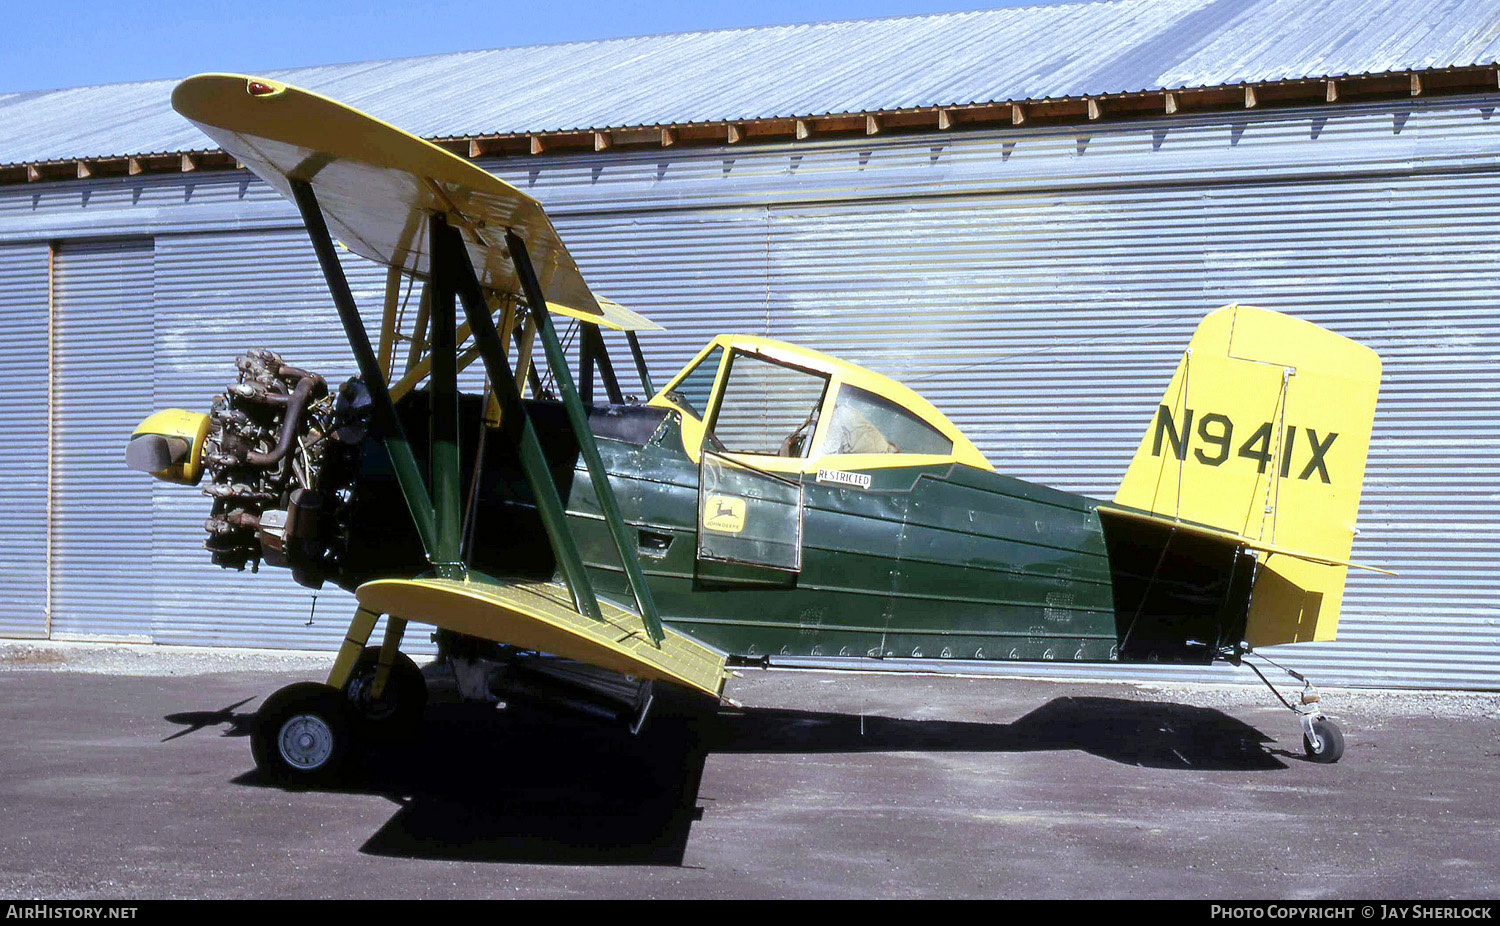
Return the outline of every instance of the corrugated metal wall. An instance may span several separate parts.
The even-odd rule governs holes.
[[[997,235],[991,218],[1004,204],[983,197],[838,209],[807,207],[773,212],[773,290],[782,294],[770,333],[814,346],[895,375],[943,408],[1002,472],[1101,498],[1111,497],[1204,307],[1237,301],[1284,310],[1371,345],[1384,359],[1384,380],[1353,558],[1401,572],[1396,578],[1355,570],[1350,574],[1339,643],[1286,649],[1289,660],[1350,682],[1487,686],[1500,681],[1500,579],[1495,572],[1500,510],[1500,259],[1473,244],[1500,238],[1500,221],[1480,205],[1500,196],[1500,176],[1464,175],[1448,178],[1377,178],[1188,193],[1077,193],[1052,199],[1044,209],[1017,216]],[[1160,262],[1140,259],[1156,229],[1192,228],[1207,247],[1172,249],[1189,272],[1164,274]],[[911,230],[923,243],[917,262],[899,235]],[[829,253],[838,252],[862,272],[839,274]],[[1082,233],[1058,236],[1059,224]]]
[[[1113,493],[1199,318],[1219,305],[1237,301],[1290,312],[1362,341],[1381,353],[1385,371],[1354,556],[1402,573],[1394,578],[1351,570],[1338,643],[1281,648],[1274,657],[1333,683],[1500,688],[1500,581],[1495,574],[1500,508],[1500,223],[1490,206],[1500,192],[1494,156],[1500,129],[1492,98],[1461,107],[1446,103],[1256,115],[1098,130],[1032,130],[920,141],[854,142],[756,157],[722,155],[616,165],[614,178],[638,211],[563,216],[558,223],[594,286],[667,322],[667,368],[676,368],[717,330],[760,332],[815,347],[895,376],[933,400],[1006,473],[1104,499]],[[1224,672],[1134,666],[1117,673],[1134,677],[1222,679]],[[546,202],[570,196],[576,185],[558,176],[555,189],[536,189]],[[1055,666],[1043,673],[1098,676],[1099,668]],[[753,178],[711,194],[712,183],[737,174]]]
[[[151,569],[151,486],[148,481],[120,478],[120,448],[134,426],[152,410],[154,327],[153,247],[150,238],[72,243],[57,248],[54,270],[54,454],[51,630],[54,636],[148,640],[149,615],[154,611],[154,578]]]
[[[718,331],[768,333],[840,355],[907,381],[951,416],[1003,472],[1100,497],[1110,496],[1199,317],[1233,300],[1289,311],[1370,344],[1386,361],[1355,558],[1401,571],[1399,578],[1352,574],[1339,643],[1283,649],[1277,656],[1335,683],[1500,687],[1500,605],[1491,552],[1500,533],[1500,385],[1500,243],[1497,97],[1193,116],[1122,124],[746,147],[496,161],[494,169],[547,204],[591,284],[669,326],[647,342],[659,381]],[[202,406],[226,379],[244,333],[334,377],[350,371],[305,238],[263,185],[199,179],[192,198],[156,177],[138,183],[142,225],[155,228],[156,369],[150,404]],[[150,548],[156,579],[150,634],[163,641],[330,646],[341,627],[301,627],[308,595],[281,577],[238,578],[209,566],[197,543],[206,499],[163,485],[154,489]],[[52,224],[129,224],[128,181],[96,188],[107,208],[86,217],[67,191],[54,193]],[[367,312],[378,311],[381,278],[364,267],[354,281]],[[0,243],[15,233],[20,207],[0,189]],[[228,624],[199,603],[220,596],[240,601]],[[1182,672],[1129,666],[1119,675],[1182,678]],[[115,447],[106,482],[131,485]],[[1055,666],[1047,674],[1099,676],[1100,668]]]
[[[46,574],[48,446],[48,247],[44,244],[0,246],[0,362],[0,383],[4,384],[5,401],[0,403],[0,509],[0,590],[0,635],[11,637],[42,637],[46,635]]]

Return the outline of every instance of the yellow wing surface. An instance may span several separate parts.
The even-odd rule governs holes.
[[[598,306],[602,314],[598,316],[549,301],[548,308],[550,312],[587,321],[614,330],[633,332],[663,330],[661,326],[615,301],[601,296],[596,296]]]
[[[522,648],[538,650],[638,677],[681,684],[718,698],[726,676],[724,654],[666,627],[660,649],[652,642],[639,615],[601,599],[599,603],[604,620],[596,621],[575,611],[568,591],[562,584],[547,582],[496,583],[440,579],[392,579],[367,582],[355,592],[363,608]]]
[[[439,212],[461,231],[482,286],[497,293],[521,296],[521,286],[503,239],[509,229],[524,240],[547,299],[593,321],[603,312],[539,203],[507,183],[462,158],[359,111],[312,92],[265,78],[228,74],[202,74],[181,82],[172,93],[173,108],[290,200],[292,178],[311,183],[333,235],[359,255],[419,276],[428,274],[428,216]]]
[[[1246,640],[1254,645],[1334,639],[1349,560],[1381,372],[1380,358],[1371,349],[1305,321],[1264,309],[1234,305],[1213,312],[1200,323],[1115,496],[1116,503],[1149,512],[1166,521],[1186,521],[1217,529],[1264,554],[1252,597]]]

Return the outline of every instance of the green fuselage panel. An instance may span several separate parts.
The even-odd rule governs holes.
[[[803,475],[802,567],[796,573],[698,559],[699,469],[683,450],[674,416],[644,446],[606,439],[598,441],[624,516],[640,539],[639,553],[664,621],[679,631],[731,653],[746,656],[871,656],[927,658],[1108,661],[1116,658],[1116,621],[1105,541],[1092,500],[956,464],[869,469],[870,486],[833,485]],[[628,589],[587,479],[574,478],[568,503],[571,524],[600,594],[628,602]]]

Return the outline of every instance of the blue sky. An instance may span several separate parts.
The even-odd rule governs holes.
[[[207,3],[101,0],[24,3],[8,17],[0,41],[0,92],[179,77],[207,70],[249,71],[477,49],[679,31],[1028,5],[1037,0],[762,0],[751,3],[714,0],[529,0],[367,0],[363,2],[252,0]]]

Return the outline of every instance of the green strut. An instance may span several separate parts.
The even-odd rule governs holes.
[[[628,581],[648,632],[659,647],[665,635],[654,602],[619,508],[587,419],[587,415],[571,377],[565,353],[552,326],[544,295],[523,240],[507,229],[507,246],[524,289],[528,306],[534,318],[565,408],[586,464],[598,503],[612,536]]]
[[[430,562],[435,562],[437,547],[435,515],[422,474],[399,421],[385,379],[370,343],[356,304],[337,256],[313,189],[307,181],[292,179],[291,187],[364,382],[370,393],[377,432],[390,458],[400,487]]]
[[[454,288],[449,262],[439,258],[440,238],[447,225],[436,216],[429,219],[430,273],[430,354],[432,361],[429,378],[430,392],[430,464],[436,532],[435,566],[441,577],[462,579],[467,571],[460,561],[462,524],[461,467],[459,448],[459,401],[457,381]]]
[[[443,234],[434,238],[439,246],[434,255],[442,255],[456,288],[489,379],[502,404],[504,420],[518,421],[517,440],[522,469],[536,501],[538,512],[578,611],[596,620],[603,618],[582,558],[567,527],[565,508],[559,495],[533,424],[525,409],[509,363],[461,238],[443,222]],[[434,225],[442,222],[441,218],[434,218]]]

